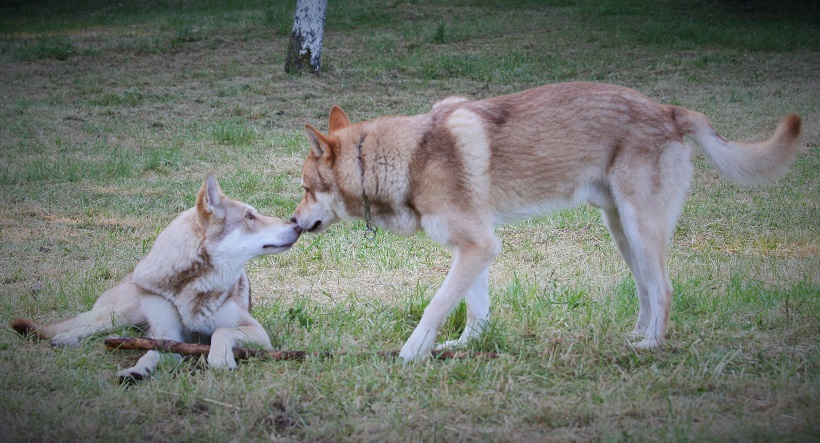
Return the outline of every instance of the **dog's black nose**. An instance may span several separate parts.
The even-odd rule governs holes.
[[[295,217],[291,217],[290,222],[293,223],[297,223],[297,221]]]
[[[302,228],[298,225],[296,225],[295,224],[294,229],[297,234],[301,234],[303,232]]]

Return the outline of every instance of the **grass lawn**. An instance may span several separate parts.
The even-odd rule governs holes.
[[[18,0],[0,3],[0,291],[0,441],[820,441],[820,5],[797,1],[603,1],[585,0],[329,1],[321,76],[290,76],[282,69],[296,1],[188,1]],[[116,384],[116,371],[134,365],[139,353],[105,351],[101,335],[68,350],[22,339],[7,326],[17,316],[50,323],[89,308],[97,296],[131,271],[164,226],[192,203],[206,173],[213,170],[226,194],[252,204],[264,214],[288,218],[301,197],[300,172],[308,147],[302,128],[307,121],[324,130],[331,105],[340,104],[354,121],[385,115],[425,112],[436,101],[453,94],[482,98],[555,82],[579,80],[607,82],[635,88],[660,102],[681,105],[707,114],[723,137],[748,141],[767,139],[782,116],[793,111],[803,118],[803,147],[790,173],[774,185],[742,189],[721,179],[696,150],[693,189],[681,216],[667,260],[675,293],[667,345],[656,351],[634,351],[626,338],[638,314],[634,283],[596,209],[583,207],[497,229],[504,246],[490,273],[492,323],[470,350],[501,353],[501,358],[430,361],[406,366],[374,352],[399,349],[447,272],[451,256],[422,234],[404,239],[381,232],[374,243],[363,240],[363,223],[338,224],[322,235],[305,235],[290,253],[254,260],[249,266],[255,313],[279,349],[348,351],[349,356],[293,362],[245,361],[235,372],[209,370],[202,360],[163,360],[154,378],[131,388]],[[459,336],[466,315],[461,305],[443,328],[441,340]]]

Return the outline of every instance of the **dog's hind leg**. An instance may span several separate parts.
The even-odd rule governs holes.
[[[50,343],[55,346],[75,346],[83,339],[97,333],[110,330],[115,326],[130,326],[146,323],[139,304],[138,289],[131,281],[130,273],[117,285],[102,294],[94,304],[92,309],[69,319],[51,325],[41,326],[29,320],[15,320],[12,326],[21,334],[33,334],[42,339],[50,339]]]
[[[436,346],[437,350],[459,347],[465,345],[470,341],[479,337],[488,323],[490,315],[489,306],[488,281],[489,277],[489,267],[487,267],[481,273],[467,292],[465,296],[467,315],[465,327],[460,337],[456,340],[451,340]]]
[[[672,299],[672,289],[668,279],[665,267],[665,230],[658,227],[655,219],[637,217],[633,208],[622,205],[619,210],[626,246],[620,249],[630,251],[632,260],[627,259],[628,255],[624,257],[632,270],[640,303],[639,318],[633,333],[642,334],[644,338],[634,346],[641,348],[657,347],[663,340],[666,330]]]
[[[664,339],[667,329],[673,293],[666,266],[666,253],[689,186],[692,170],[689,147],[681,142],[669,142],[657,151],[658,159],[654,162],[645,162],[642,170],[633,168],[631,172],[612,180],[612,192],[616,209],[610,209],[605,212],[608,225],[623,256],[632,271],[640,300],[639,318],[633,333],[642,334],[644,338],[634,345],[639,348],[650,348],[659,346]]]
[[[47,340],[54,346],[62,346],[71,347],[75,346],[84,338],[106,329],[107,322],[98,320],[99,318],[112,313],[108,306],[95,306],[91,310],[54,324],[44,326],[32,320],[24,319],[17,319],[11,324],[12,328],[20,334],[26,336],[32,336],[38,339]]]
[[[621,222],[621,215],[616,207],[602,209],[601,211],[604,221],[610,232],[619,250],[621,255],[627,264],[634,277],[638,270],[637,260],[634,252],[631,247]],[[647,327],[651,321],[651,314],[650,297],[645,286],[636,284],[636,288],[639,301],[639,312],[638,319],[635,326],[630,335],[634,337],[641,337],[645,334]]]
[[[83,339],[98,333],[110,330],[114,327],[116,316],[115,309],[115,305],[95,305],[91,310],[80,314],[72,318],[56,324],[44,327],[43,330],[44,336],[53,333],[50,343],[54,346],[63,346],[72,347],[77,345]]]

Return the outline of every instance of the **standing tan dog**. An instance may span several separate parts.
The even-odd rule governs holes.
[[[659,346],[666,334],[672,295],[666,267],[666,251],[692,176],[691,150],[683,137],[693,140],[722,175],[741,185],[759,184],[783,175],[796,156],[801,120],[794,114],[784,117],[770,140],[754,145],[729,141],[719,136],[704,115],[678,106],[660,105],[636,91],[617,86],[591,83],[568,83],[544,86],[514,94],[474,101],[456,97],[437,102],[429,113],[413,116],[385,117],[352,125],[339,106],[331,109],[327,136],[307,123],[306,132],[312,148],[303,167],[302,182],[305,193],[292,218],[304,231],[319,232],[340,219],[366,219],[396,234],[409,235],[420,229],[454,252],[452,268],[399,355],[407,362],[429,354],[440,326],[459,301],[466,296],[467,322],[462,337],[439,347],[459,345],[479,335],[489,319],[488,268],[502,247],[493,230],[496,226],[587,202],[601,209],[604,220],[635,279],[640,306],[637,323],[631,335],[641,338],[634,346],[648,348]]]
[[[30,320],[16,319],[11,326],[22,335],[32,334],[57,346],[74,346],[82,339],[99,332],[110,330],[115,326],[147,325],[150,338],[185,341],[195,334],[211,336],[211,346],[207,361],[211,367],[234,369],[236,365],[232,348],[239,343],[256,343],[270,350],[271,346],[266,330],[251,316],[250,284],[244,266],[249,260],[262,255],[287,251],[297,240],[302,230],[292,223],[259,214],[253,207],[225,196],[215,179],[209,173],[198,193],[195,206],[183,212],[160,233],[150,251],[118,285],[103,293],[89,311],[57,324],[42,326]],[[161,355],[153,350],[148,352],[132,367],[117,373],[122,381],[144,379],[154,371]]]

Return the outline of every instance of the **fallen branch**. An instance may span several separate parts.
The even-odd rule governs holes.
[[[168,340],[157,340],[146,338],[122,338],[106,338],[104,343],[107,350],[155,350],[195,356],[207,355],[210,349],[210,345],[204,344],[187,343]],[[239,347],[233,349],[235,358],[241,360],[256,358],[270,360],[302,360],[308,357],[326,358],[347,355],[357,355],[343,352],[320,351],[316,352],[248,349]],[[432,351],[431,356],[435,359],[460,359],[476,357],[493,359],[498,358],[499,354],[482,352],[448,351],[437,351]],[[398,357],[399,351],[380,351],[375,354],[384,357]]]

